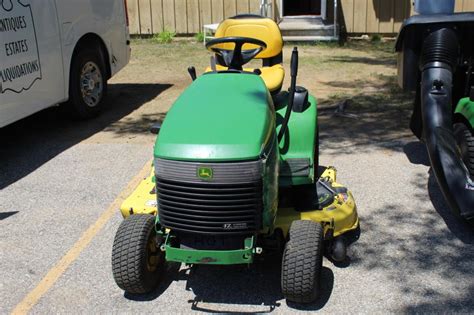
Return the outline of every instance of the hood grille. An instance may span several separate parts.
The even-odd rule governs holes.
[[[234,234],[249,234],[261,229],[263,203],[262,174],[262,161],[243,162],[203,163],[173,161],[156,159],[155,164],[159,214],[160,222],[164,227],[177,231],[199,234],[225,235]],[[198,176],[199,168],[212,169],[212,177],[204,180]]]

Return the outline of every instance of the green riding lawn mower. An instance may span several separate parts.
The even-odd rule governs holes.
[[[282,291],[287,300],[298,303],[310,303],[319,296],[323,254],[335,261],[345,261],[347,242],[344,238],[347,232],[357,231],[359,224],[355,203],[351,191],[336,182],[336,170],[331,167],[320,167],[318,163],[318,127],[316,99],[304,88],[296,85],[298,66],[298,50],[294,48],[291,58],[291,85],[288,91],[281,91],[284,77],[282,62],[282,36],[276,23],[271,19],[248,15],[234,17],[221,22],[214,38],[205,45],[213,54],[211,65],[204,74],[198,77],[194,68],[189,69],[193,82],[174,103],[162,125],[157,125],[152,129],[158,135],[154,149],[154,161],[151,173],[122,205],[121,211],[125,219],[121,224],[115,237],[112,255],[113,276],[118,286],[130,294],[142,294],[152,291],[158,284],[166,262],[220,265],[251,264],[268,252],[276,252],[282,257],[281,278]],[[253,59],[262,59],[262,66],[256,69],[242,67]]]
[[[431,165],[440,188],[448,205],[457,216],[474,225],[474,79],[473,75],[474,59],[474,13],[449,13],[444,14],[424,14],[413,16],[405,21],[397,39],[396,49],[399,53],[398,64],[400,86],[407,91],[416,91],[411,127],[415,135],[425,142]],[[430,10],[440,6],[446,6],[447,1],[432,1]],[[454,10],[454,2],[450,10]]]

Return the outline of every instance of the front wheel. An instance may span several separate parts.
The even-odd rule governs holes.
[[[131,215],[121,223],[115,237],[112,252],[112,268],[113,276],[117,285],[126,292],[133,294],[143,294],[151,291],[158,285],[159,275],[163,272],[165,261],[164,254],[159,248],[156,237],[155,224],[155,218],[151,215]]]
[[[107,91],[107,80],[105,64],[101,55],[98,49],[88,49],[81,49],[73,58],[71,66],[69,90],[69,100],[65,105],[68,112],[72,117],[82,119],[90,118],[95,116],[101,111]]]
[[[454,130],[454,134],[459,152],[459,154],[469,171],[471,178],[474,179],[474,136],[470,129],[466,125],[462,123],[456,123],[453,128]]]
[[[323,250],[323,228],[321,224],[312,221],[304,220],[293,221],[290,227],[289,234],[289,240],[284,249],[282,265],[281,285],[283,294],[288,301],[299,303],[312,303],[320,294],[320,286],[322,266]]]

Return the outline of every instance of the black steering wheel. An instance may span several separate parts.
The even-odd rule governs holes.
[[[267,47],[266,43],[260,40],[254,38],[242,37],[223,37],[213,39],[206,43],[206,48],[210,51],[215,53],[220,56],[227,67],[231,70],[242,70],[242,66],[244,65],[254,58],[262,51],[266,49]],[[232,50],[216,47],[217,45],[231,43],[235,44],[234,49]],[[258,46],[257,48],[251,49],[242,50],[242,46],[246,44],[252,44]]]

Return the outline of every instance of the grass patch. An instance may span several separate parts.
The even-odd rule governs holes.
[[[372,43],[378,43],[382,41],[382,39],[381,35],[377,34],[373,34],[370,39]]]
[[[340,48],[342,47],[340,43],[336,41],[321,41],[317,42],[313,45],[319,48],[324,48],[329,49],[336,48]]]
[[[171,31],[165,30],[164,31],[154,35],[152,40],[158,43],[163,44],[171,43],[175,37],[176,35],[176,33]]]
[[[194,37],[197,42],[203,42],[204,40],[204,36],[205,36],[204,32],[199,32],[194,36],[196,37]]]

